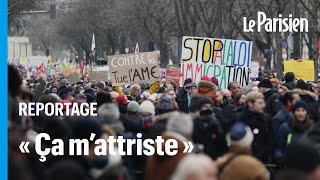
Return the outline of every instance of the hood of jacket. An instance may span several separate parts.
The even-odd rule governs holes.
[[[305,96],[310,98],[314,101],[318,101],[318,96],[314,93],[311,92],[307,90],[298,89],[294,89],[290,92],[295,93],[297,93],[301,96]]]

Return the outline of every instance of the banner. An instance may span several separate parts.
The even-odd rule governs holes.
[[[259,62],[257,61],[252,61],[251,64],[251,69],[250,67],[251,71],[250,76],[251,77],[257,78],[259,75]]]
[[[290,72],[294,72],[296,80],[297,79],[301,79],[305,81],[314,81],[315,79],[314,62],[311,60],[290,60],[288,61],[284,61],[284,73]]]
[[[35,68],[41,65],[42,63],[45,66],[47,66],[48,62],[48,57],[46,56],[29,56],[31,57],[27,57],[27,66],[33,68]]]
[[[251,63],[252,41],[231,40],[227,39],[205,38],[201,37],[192,37],[184,36],[182,42],[182,49],[181,70],[180,87],[186,78],[192,78],[193,82],[198,82],[202,76],[215,77],[219,80],[219,85],[222,89],[226,89],[229,83],[235,81],[239,82],[243,86],[248,85],[250,77],[251,77],[250,72]]]
[[[110,71],[112,82],[114,86],[129,85],[135,83],[151,83],[155,81],[159,78],[160,70],[156,52],[144,52],[146,53],[124,54],[122,55],[108,56],[108,63]]]

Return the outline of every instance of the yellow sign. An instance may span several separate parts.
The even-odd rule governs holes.
[[[27,63],[27,59],[25,55],[24,55],[22,56],[21,56],[19,64],[24,65]]]
[[[291,60],[287,61],[284,61],[284,72],[294,72],[296,80],[297,79],[301,79],[305,81],[313,81],[315,80],[314,63],[312,60]]]

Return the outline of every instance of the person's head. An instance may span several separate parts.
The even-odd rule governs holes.
[[[97,93],[96,97],[97,107],[98,109],[102,104],[107,103],[112,103],[111,95],[110,94],[103,91],[104,92]]]
[[[282,96],[288,92],[288,88],[285,86],[281,86],[278,88],[278,93],[279,91],[280,95],[282,95]]]
[[[116,106],[112,103],[104,103],[106,104],[102,104],[98,109],[98,118],[104,123],[110,124],[114,123],[119,120],[120,114],[118,107]]]
[[[223,93],[224,98],[230,102],[232,101],[232,97],[231,93],[228,89],[224,89],[220,91]]]
[[[218,90],[216,93],[217,96],[215,104],[216,106],[220,106],[223,102],[223,94],[221,90]]]
[[[307,83],[301,79],[297,81],[297,88],[304,90],[309,90],[309,87]]]
[[[265,78],[266,79],[262,79],[258,85],[259,91],[259,92],[264,93],[271,89],[273,87],[271,81],[269,79]]]
[[[8,68],[8,91],[11,96],[11,97],[15,97],[18,93],[21,85],[22,85],[22,79],[19,74],[19,72],[13,65],[9,65]]]
[[[240,92],[236,94],[233,99],[233,104],[238,107],[243,105],[245,103],[246,95],[244,93]]]
[[[137,95],[140,93],[141,93],[141,88],[139,84],[133,84],[130,88],[130,89],[129,91],[131,95],[135,97]]]
[[[105,87],[105,84],[102,82],[98,82],[95,86],[94,88],[96,93],[98,94],[99,93],[103,92]]]
[[[253,133],[250,127],[241,122],[237,122],[231,127],[229,132],[226,134],[226,138],[229,146],[229,152],[236,153],[247,154],[251,154],[251,147],[254,137]]]
[[[200,154],[192,154],[183,158],[179,163],[173,175],[172,176],[171,180],[218,180],[217,173],[218,173],[217,168],[215,164],[212,160],[211,158],[206,155]]]
[[[286,73],[284,78],[286,83],[294,82],[295,80],[295,76],[293,72],[288,72]]]
[[[211,80],[212,84],[213,82],[218,88],[219,86],[219,82],[217,78],[216,77],[212,77]]]
[[[264,95],[262,93],[258,92],[249,92],[246,97],[246,102],[245,100],[248,109],[252,112],[259,113],[263,113],[264,111],[265,106]]]
[[[154,117],[155,113],[155,107],[153,103],[151,101],[147,100],[145,101],[144,101],[140,104],[139,115],[143,117],[150,117],[150,118]]]
[[[156,106],[156,110],[157,114],[163,114],[169,112],[174,111],[174,103],[172,98],[167,96],[162,96],[158,102]]]
[[[66,89],[68,94],[74,94],[75,92],[75,88],[71,86],[68,86]]]
[[[135,101],[130,101],[128,105],[127,106],[127,111],[131,113],[137,113],[139,111],[140,107],[140,105]]]
[[[187,85],[186,88],[190,96],[192,96],[196,94],[197,94],[198,90],[197,85],[196,83],[191,83]]]
[[[168,89],[164,91],[163,94],[163,95],[167,95],[171,96],[174,100],[176,99],[176,95],[174,90],[172,89]]]
[[[53,93],[58,94],[59,93],[58,88],[59,87],[53,86],[50,88],[50,92]]]
[[[177,86],[175,81],[171,79],[166,79],[166,81],[165,81],[163,86],[168,90],[174,90],[175,93]]]
[[[299,92],[294,91],[290,91],[292,92],[292,95],[293,99],[292,104],[294,104],[301,99]]]
[[[147,100],[146,96],[144,94],[140,93],[141,94],[137,94],[135,97],[135,101],[139,103],[140,105],[143,101]]]
[[[166,130],[169,131],[177,133],[183,136],[189,140],[191,140],[193,131],[193,121],[190,115],[183,113],[181,113],[176,111],[172,113],[172,114],[168,120],[168,122],[166,126]]]
[[[89,78],[87,77],[83,77],[83,83],[85,84],[89,83]]]
[[[292,109],[293,116],[296,121],[301,122],[305,121],[307,120],[309,116],[308,114],[309,108],[307,103],[302,100],[297,101],[293,106]]]
[[[319,82],[313,86],[313,89],[316,95],[317,94],[319,97],[320,93],[320,82]]]
[[[198,111],[200,116],[205,115],[211,115],[213,112],[214,102],[210,99],[207,97],[203,97],[197,102],[198,104]]]
[[[82,102],[86,102],[87,100],[87,96],[83,93],[78,93],[80,94],[76,94],[75,99],[76,100]]]
[[[283,95],[281,95],[280,100],[283,106],[290,108],[292,107],[293,101],[293,96],[291,92],[288,92]]]
[[[191,83],[192,83],[192,79],[191,78],[187,78],[186,80],[185,78],[184,85],[185,86],[183,86],[185,90],[187,90],[187,86]]]
[[[110,91],[111,98],[113,103],[116,103],[116,99],[119,95],[116,91],[112,91],[111,93]]]
[[[228,89],[231,93],[233,96],[240,91],[240,83],[236,82],[231,82],[230,84],[229,82]]]

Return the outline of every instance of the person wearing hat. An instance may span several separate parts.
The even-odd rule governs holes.
[[[127,106],[130,101],[129,101],[125,95],[119,95],[116,99],[116,101],[117,103],[121,114],[125,114],[127,111]]]
[[[189,113],[188,102],[188,90],[187,86],[191,83],[192,83],[192,79],[191,78],[187,78],[187,80],[186,78],[183,85],[183,89],[182,87],[177,94],[176,100],[178,104],[179,110],[186,113]]]
[[[225,132],[221,124],[213,112],[213,110],[214,104],[212,100],[207,97],[202,97],[197,103],[198,115],[199,116],[194,119],[193,142],[199,144],[200,144],[204,146],[204,153],[211,157],[213,159],[215,159],[220,156],[227,152],[227,144],[225,138]]]
[[[146,96],[143,94],[141,93],[137,95],[136,94],[135,101],[139,103],[137,104],[140,104],[144,101],[146,100]]]
[[[241,122],[237,122],[232,126],[230,130],[226,135],[227,142],[229,147],[229,153],[235,153],[246,154],[251,155],[252,151],[251,150],[251,146],[254,138],[253,133],[250,127]]]
[[[281,125],[277,133],[275,148],[274,154],[274,158],[277,162],[281,162],[286,152],[287,145],[291,144],[292,142],[300,137],[306,132],[310,130],[314,127],[314,123],[312,119],[310,119],[309,111],[309,107],[307,103],[302,100],[299,100],[293,105],[292,110],[293,117],[291,118],[293,119],[288,122],[286,122]]]
[[[140,110],[140,105],[135,101],[130,101],[127,106],[127,111],[125,115],[125,119],[123,120],[123,124],[126,130],[127,131],[136,133],[141,132],[142,132],[143,128],[143,123],[141,119],[138,114],[139,108]]]
[[[266,79],[262,79],[258,85],[259,91],[259,92],[263,93],[264,97],[266,103],[265,112],[273,116],[275,116],[282,107],[280,100],[280,96],[281,97],[278,91],[274,89],[273,88],[271,81],[269,79],[265,78]]]
[[[97,94],[104,91],[105,85],[103,82],[99,82],[95,85],[94,89],[95,87],[95,90],[96,94]]]

